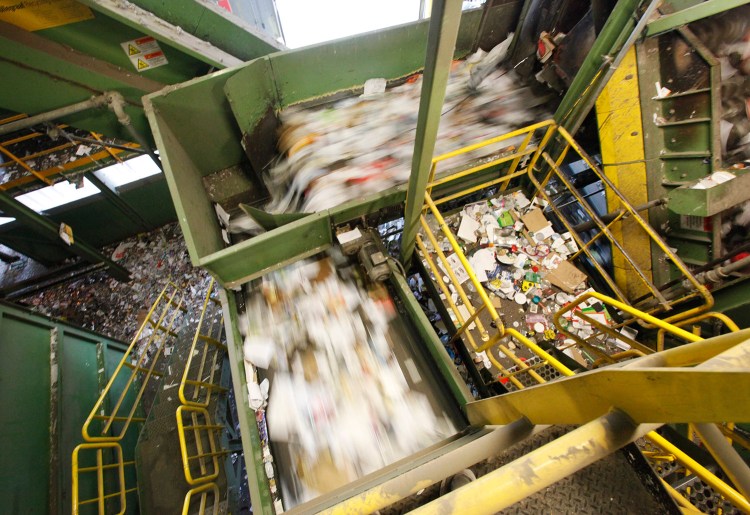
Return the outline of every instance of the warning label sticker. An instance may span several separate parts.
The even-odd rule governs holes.
[[[139,72],[143,72],[150,69],[168,64],[168,60],[161,49],[157,41],[153,37],[148,36],[128,41],[121,43],[121,46],[130,60],[134,67]]]

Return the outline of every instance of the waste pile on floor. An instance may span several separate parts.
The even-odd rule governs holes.
[[[579,249],[575,240],[569,232],[558,233],[544,214],[545,202],[540,198],[529,199],[520,191],[514,193],[467,205],[458,213],[444,217],[462,247],[473,272],[486,290],[504,323],[538,342],[545,341],[551,342],[583,367],[589,368],[598,356],[577,347],[575,341],[556,328],[552,315],[589,289],[586,275],[569,260]],[[567,331],[591,343],[599,352],[609,355],[629,349],[629,345],[620,338],[605,337],[588,321],[581,318],[580,313],[606,326],[612,325],[612,318],[605,305],[595,301],[588,301],[581,304],[563,317],[561,323]],[[456,279],[470,292],[474,289],[466,270],[432,215],[427,215],[428,223]],[[440,268],[443,281],[450,286],[452,300],[464,320],[469,318],[469,312],[453,285],[442,262],[435,258],[435,250],[428,237],[423,237],[426,248]],[[478,355],[486,368],[491,369],[491,364],[485,355]],[[460,327],[458,317],[449,309],[454,326]],[[515,349],[516,345],[509,341],[508,348]],[[633,336],[626,328],[625,336]],[[475,299],[475,307],[479,306],[479,299]]]
[[[106,247],[101,251],[126,268],[131,274],[131,281],[124,283],[111,278],[105,271],[95,272],[83,278],[61,284],[25,298],[19,299],[20,303],[46,315],[60,318],[70,323],[128,343],[135,334],[149,309],[169,279],[183,289],[185,306],[192,311],[194,319],[200,311],[210,280],[209,275],[203,269],[194,268],[190,262],[184,240],[176,223],[172,223],[154,231],[125,240],[118,244]]]
[[[274,493],[279,492],[267,438],[289,453],[291,484],[282,484],[285,504],[303,502],[364,476],[454,433],[453,425],[442,413],[436,414],[426,395],[409,388],[415,374],[406,377],[394,353],[389,325],[396,314],[392,301],[382,284],[361,288],[362,278],[353,267],[343,268],[334,266],[334,257],[301,261],[265,276],[258,285],[246,290],[245,332],[244,352],[250,407],[255,408],[264,445],[263,454]]]
[[[372,79],[366,83],[362,97],[348,98],[320,108],[308,109],[297,107],[288,108],[280,113],[282,124],[277,144],[283,160],[271,169],[265,178],[273,199],[266,209],[272,212],[311,212],[329,208],[357,197],[377,192],[407,181],[410,172],[421,89],[421,75],[414,75],[403,84],[387,89],[385,79]],[[439,155],[499,135],[544,118],[540,106],[545,100],[534,96],[528,88],[520,87],[513,72],[496,67],[504,58],[513,34],[508,39],[486,54],[480,50],[465,60],[454,62],[447,88],[434,155]],[[498,147],[487,147],[461,158],[465,160],[484,157],[498,151]]]

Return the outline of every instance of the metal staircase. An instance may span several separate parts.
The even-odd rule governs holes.
[[[226,512],[227,481],[224,472],[224,457],[227,453],[221,446],[219,434],[226,426],[214,423],[216,410],[226,409],[225,388],[220,386],[222,367],[226,352],[223,336],[223,320],[213,281],[207,292],[193,333],[177,342],[173,349],[167,371],[160,384],[153,407],[141,432],[136,450],[136,466],[138,471],[140,506],[141,513],[218,513],[221,505]]]
[[[100,362],[100,395],[81,429],[84,442],[77,446],[72,453],[72,513],[137,513],[137,489],[135,479],[135,458],[133,454],[138,435],[153,400],[153,387],[156,378],[164,376],[164,356],[174,345],[185,321],[182,295],[176,285],[169,282],[159,294],[119,363],[108,379],[105,364]]]

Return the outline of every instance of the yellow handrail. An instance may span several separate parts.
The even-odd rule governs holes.
[[[152,305],[139,329],[127,349],[84,423],[82,429],[83,439],[88,442],[118,441],[122,439],[129,427],[148,383],[168,341],[176,336],[172,328],[175,326],[182,309],[182,297],[177,286],[169,281]],[[130,373],[127,377],[113,409],[110,414],[100,413],[113,388],[115,382],[119,380],[123,369],[129,369]],[[141,380],[141,385],[136,394],[126,415],[122,417],[119,413],[127,396],[139,373],[145,374]],[[145,329],[150,324],[154,327],[141,349],[135,364],[129,362]],[[90,427],[93,420],[102,418],[106,420],[100,432],[103,436],[90,434]],[[143,366],[147,349],[156,341],[156,350],[148,368]],[[110,436],[104,435],[112,428],[114,421],[122,421],[122,426],[117,434]],[[158,307],[161,310],[157,322],[151,320]],[[167,325],[163,325],[167,319]]]
[[[208,407],[213,391],[223,391],[224,389],[215,383],[216,369],[220,363],[219,359],[228,348],[221,342],[224,329],[223,316],[219,315],[221,311],[220,306],[214,316],[218,316],[218,334],[216,334],[216,319],[211,320],[204,329],[209,305],[213,305],[211,296],[214,291],[215,283],[212,278],[204,300],[198,324],[193,341],[188,353],[185,367],[178,390],[179,398],[182,404],[198,407]],[[194,375],[194,379],[189,379],[194,357],[200,354],[200,362],[197,370]],[[188,386],[192,386],[192,395],[188,396],[186,392]],[[197,349],[199,344],[203,344],[201,350]]]
[[[74,448],[72,455],[72,515],[79,515],[81,506],[96,503],[99,515],[103,515],[106,511],[106,499],[119,498],[120,509],[115,513],[119,515],[125,513],[126,507],[126,497],[127,493],[135,491],[135,488],[127,489],[125,483],[124,466],[134,464],[134,462],[124,462],[122,448],[118,442],[98,442],[80,444]],[[85,499],[80,499],[80,475],[84,472],[95,472],[97,480],[97,496]],[[105,477],[105,470],[116,469],[118,484],[118,489],[113,492],[106,492]],[[80,453],[86,450],[96,450],[96,466],[80,467]],[[104,464],[105,456],[103,451],[107,449],[114,450],[116,459],[115,463]]]
[[[668,332],[689,341],[698,341],[700,337],[682,329],[675,323],[685,319],[688,324],[698,314],[711,308],[713,299],[707,289],[696,281],[692,274],[598,168],[567,131],[548,120],[523,129],[436,157],[433,161],[424,203],[424,212],[431,213],[464,269],[481,302],[481,308],[474,308],[440,246],[424,214],[420,220],[423,231],[443,267],[442,271],[436,266],[421,236],[417,235],[417,246],[460,326],[459,334],[465,337],[475,351],[479,353],[485,351],[492,364],[517,388],[522,389],[525,385],[516,376],[525,371],[537,384],[546,382],[535,370],[539,365],[529,366],[501,342],[508,336],[527,348],[545,364],[555,369],[560,375],[569,376],[575,373],[518,331],[504,326],[496,309],[438,209],[439,205],[490,186],[507,185],[510,180],[520,175],[516,169],[522,158],[531,155],[531,160],[525,171],[542,196],[553,205],[543,188],[555,172],[565,184],[560,167],[572,149],[578,154],[620,200],[625,209],[616,219],[600,228],[611,243],[621,249],[621,245],[609,232],[611,227],[627,216],[632,217],[666,254],[694,287],[697,293],[689,293],[676,301],[668,302],[641,270],[637,271],[663,309],[670,309],[673,305],[699,295],[704,298],[704,304],[663,320],[653,317],[659,306],[649,312],[632,307],[607,273],[590,254],[589,245],[578,238],[579,253],[587,253],[605,280],[619,296],[619,300],[594,292],[587,292],[555,315],[554,320],[557,327],[584,348],[595,349],[581,338],[562,327],[560,317],[591,297],[631,315],[642,324],[658,327],[661,333]],[[518,149],[492,161],[436,180],[437,163],[479,148],[522,135],[526,136]],[[512,167],[507,173],[478,186],[474,185],[436,200],[432,198],[432,187],[451,182],[513,159]],[[603,360],[612,362],[616,359],[651,353],[653,350],[581,313],[576,314],[600,330],[631,344],[632,350],[616,356],[610,356],[600,351]],[[503,367],[492,354],[494,348],[517,364],[518,370],[513,373]],[[563,145],[554,160],[546,151],[555,134],[561,135]],[[548,165],[550,172],[539,183],[534,174],[536,165],[540,158]],[[491,337],[478,316],[480,311],[486,311],[496,329]],[[452,291],[456,293],[466,307],[469,317],[462,314],[451,296]],[[529,147],[537,129],[547,128],[538,146]],[[472,327],[478,331],[483,344],[478,347],[472,333]],[[452,288],[445,284],[442,275],[447,275]],[[572,228],[561,216],[561,220],[573,234]],[[578,199],[586,210],[585,199]],[[649,433],[649,437],[659,438],[656,433]]]
[[[740,330],[736,323],[733,321],[726,314],[715,312],[708,312],[691,318],[681,320],[674,323],[675,326],[680,327],[687,325],[699,323],[708,319],[714,318],[722,322],[730,332],[736,332]],[[666,330],[660,327],[657,333],[657,351],[664,350],[664,341]]]
[[[176,417],[181,457],[186,481],[192,486],[215,480],[218,476],[220,471],[218,457],[227,452],[218,450],[214,435],[215,431],[223,428],[223,426],[212,424],[208,411],[202,407],[180,405],[176,411]],[[193,474],[193,461],[197,461],[200,472],[197,476]],[[183,414],[189,414],[191,423],[186,426]],[[206,458],[210,458],[212,466],[210,471],[207,466]],[[188,448],[191,440],[195,453]],[[205,452],[204,443],[208,445],[208,452]],[[203,423],[199,423],[199,417],[203,417]]]
[[[188,515],[190,512],[190,504],[194,495],[200,494],[201,496],[199,509],[198,511],[199,515],[203,515],[206,513],[206,509],[208,494],[212,493],[214,497],[214,501],[212,515],[218,515],[219,509],[219,490],[217,485],[213,482],[209,482],[193,488],[187,492],[184,501],[182,511],[182,515]]]

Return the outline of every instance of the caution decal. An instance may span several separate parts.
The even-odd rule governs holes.
[[[157,41],[152,37],[147,36],[121,43],[121,46],[130,60],[134,67],[139,72],[143,72],[147,70],[168,64],[168,60],[161,49]]]

